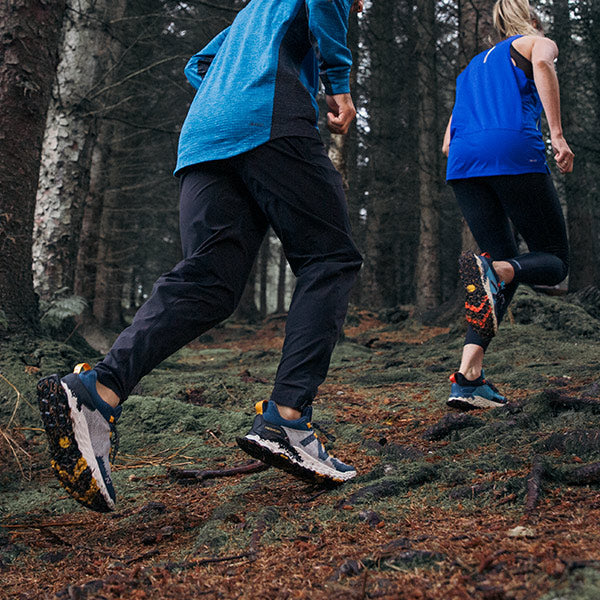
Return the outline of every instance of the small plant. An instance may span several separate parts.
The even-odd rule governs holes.
[[[87,302],[82,297],[75,295],[68,295],[68,288],[63,288],[55,293],[50,301],[40,300],[40,310],[41,314],[40,318],[41,324],[44,329],[60,329],[64,326],[66,321],[81,314],[87,306]]]

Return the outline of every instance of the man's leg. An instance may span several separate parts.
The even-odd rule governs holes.
[[[174,352],[229,316],[237,306],[267,226],[265,218],[239,179],[232,172],[226,160],[200,165],[183,174],[180,189],[180,226],[184,259],[156,282],[150,297],[137,313],[131,325],[122,332],[103,361],[95,366],[99,383],[109,388],[123,401],[141,378]]]
[[[241,173],[248,188],[261,207],[282,244],[287,259],[297,279],[286,325],[286,337],[271,399],[279,405],[301,410],[312,402],[318,387],[326,376],[332,351],[339,337],[346,313],[349,293],[362,263],[362,258],[352,239],[346,201],[340,176],[328,158],[321,142],[310,138],[280,138],[272,141],[245,155]]]
[[[286,325],[286,334],[280,363],[270,401],[263,404],[265,412],[257,416],[251,432],[237,441],[244,450],[266,462],[301,477],[319,481],[342,482],[355,476],[357,471],[328,454],[316,437],[310,425],[312,401],[327,372],[331,355],[345,318],[349,293],[362,262],[361,256],[351,238],[348,214],[341,178],[329,160],[320,141],[309,138],[284,138],[274,140],[240,157],[239,172],[281,241],[287,258],[297,279]]]
[[[131,326],[122,333],[105,359],[94,369],[81,374],[73,373],[61,379],[55,375],[42,379],[38,385],[38,399],[42,417],[49,441],[53,468],[60,482],[70,495],[89,508],[103,512],[114,509],[116,498],[111,478],[109,454],[115,451],[113,436],[121,408],[115,406],[118,400],[125,400],[139,379],[170,354],[230,314],[238,302],[267,226],[265,218],[229,165],[224,161],[203,165],[187,172],[181,181],[181,226],[184,260],[157,281],[151,297],[138,312]]]

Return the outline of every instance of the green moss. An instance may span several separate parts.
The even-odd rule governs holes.
[[[590,568],[585,568],[573,571],[567,576],[566,581],[556,586],[554,590],[541,597],[540,600],[597,600],[600,596],[600,571]]]

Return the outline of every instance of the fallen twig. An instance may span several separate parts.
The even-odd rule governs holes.
[[[179,569],[185,569],[210,564],[227,562],[236,560],[240,560],[254,557],[255,553],[253,552],[248,552],[241,554],[232,556],[208,558],[196,560],[193,560],[181,563],[167,563],[166,568],[170,570]]]
[[[546,471],[546,469],[541,457],[538,456],[534,458],[532,469],[527,479],[527,487],[526,504],[525,509],[527,513],[531,513],[536,507],[541,489],[542,481]]]
[[[17,449],[31,459],[31,455],[18,444],[7,432],[0,428],[0,434],[5,440],[15,459],[22,476],[24,479],[28,479],[24,471],[20,460],[16,450]]]
[[[441,440],[449,436],[452,432],[471,427],[476,428],[483,426],[484,422],[480,419],[464,413],[459,414],[447,414],[437,423],[425,431],[422,437],[427,440],[432,441],[436,441]]]
[[[205,470],[183,469],[169,469],[168,473],[173,479],[182,480],[193,480],[200,482],[205,480],[238,475],[239,474],[246,474],[260,472],[268,469],[269,466],[259,461],[256,461],[242,466],[219,470]]]
[[[570,485],[586,485],[595,484],[600,482],[600,462],[596,462],[576,468],[566,473],[565,478]]]

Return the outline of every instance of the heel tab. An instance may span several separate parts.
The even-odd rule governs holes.
[[[265,405],[269,402],[265,400],[261,400],[255,404],[255,408],[257,416],[258,415],[263,415],[264,411],[267,407]]]
[[[85,363],[80,363],[75,366],[72,373],[79,374],[83,372],[92,370],[92,368],[90,364],[83,362]]]

